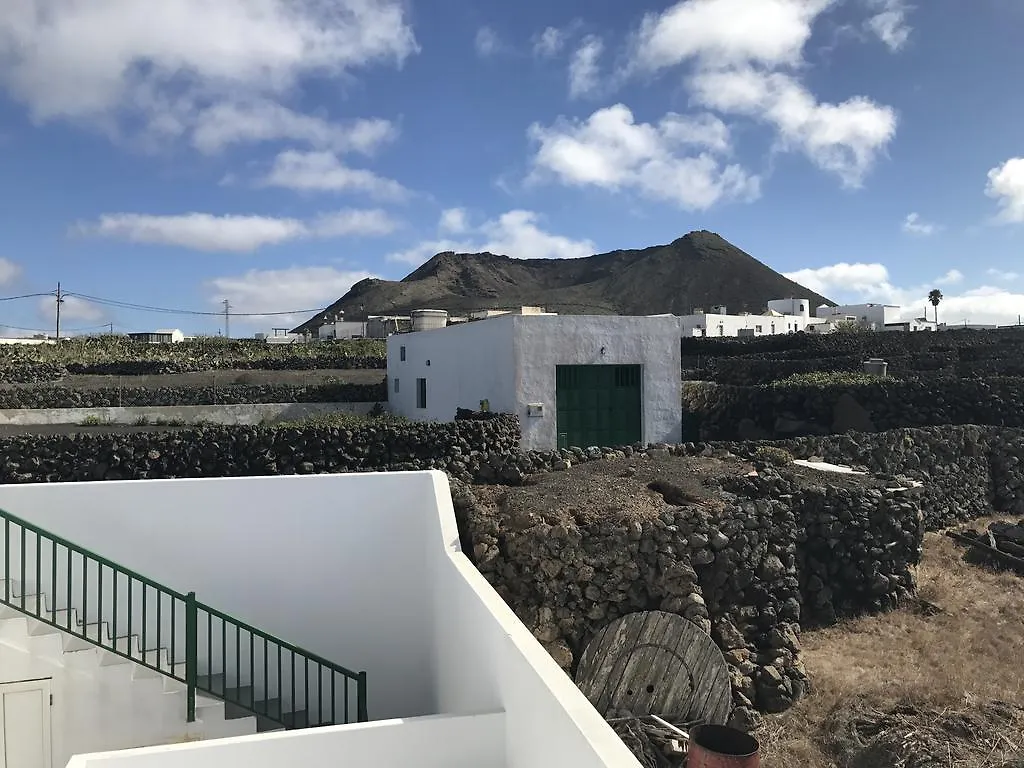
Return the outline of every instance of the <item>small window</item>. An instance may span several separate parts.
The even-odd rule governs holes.
[[[757,325],[755,326],[755,330],[757,333],[761,333],[762,331],[762,325]]]
[[[400,389],[400,381],[397,377],[394,380],[394,393],[399,393]]]
[[[425,409],[427,406],[427,382],[426,378],[417,378],[417,384],[416,407],[420,409]]]
[[[405,360],[406,362],[406,348],[403,344],[401,347],[400,345],[400,361],[404,362]]]

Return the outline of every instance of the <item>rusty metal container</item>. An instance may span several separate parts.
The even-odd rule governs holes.
[[[719,725],[701,725],[690,729],[690,735],[686,768],[760,768],[759,744],[756,738],[736,729]]]

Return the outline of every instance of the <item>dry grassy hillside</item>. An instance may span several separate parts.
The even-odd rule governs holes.
[[[854,620],[829,629],[802,633],[803,657],[814,687],[811,694],[786,714],[769,718],[761,734],[766,768],[940,768],[1022,768],[1024,758],[1024,578],[1011,574],[987,570],[962,561],[962,550],[941,534],[928,534],[919,575],[919,595],[923,602],[892,613]]]

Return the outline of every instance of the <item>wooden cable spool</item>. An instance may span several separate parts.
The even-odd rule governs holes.
[[[731,712],[732,696],[729,672],[721,651],[706,632],[680,615],[658,611],[627,614],[598,631],[582,654],[575,678],[576,684],[601,714],[607,716],[613,712],[629,712],[637,716],[658,715],[674,721],[725,724]]]

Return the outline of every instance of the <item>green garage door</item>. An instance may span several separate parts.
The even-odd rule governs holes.
[[[622,446],[642,441],[642,369],[640,365],[579,365],[581,366],[556,366],[556,416],[559,447]]]

